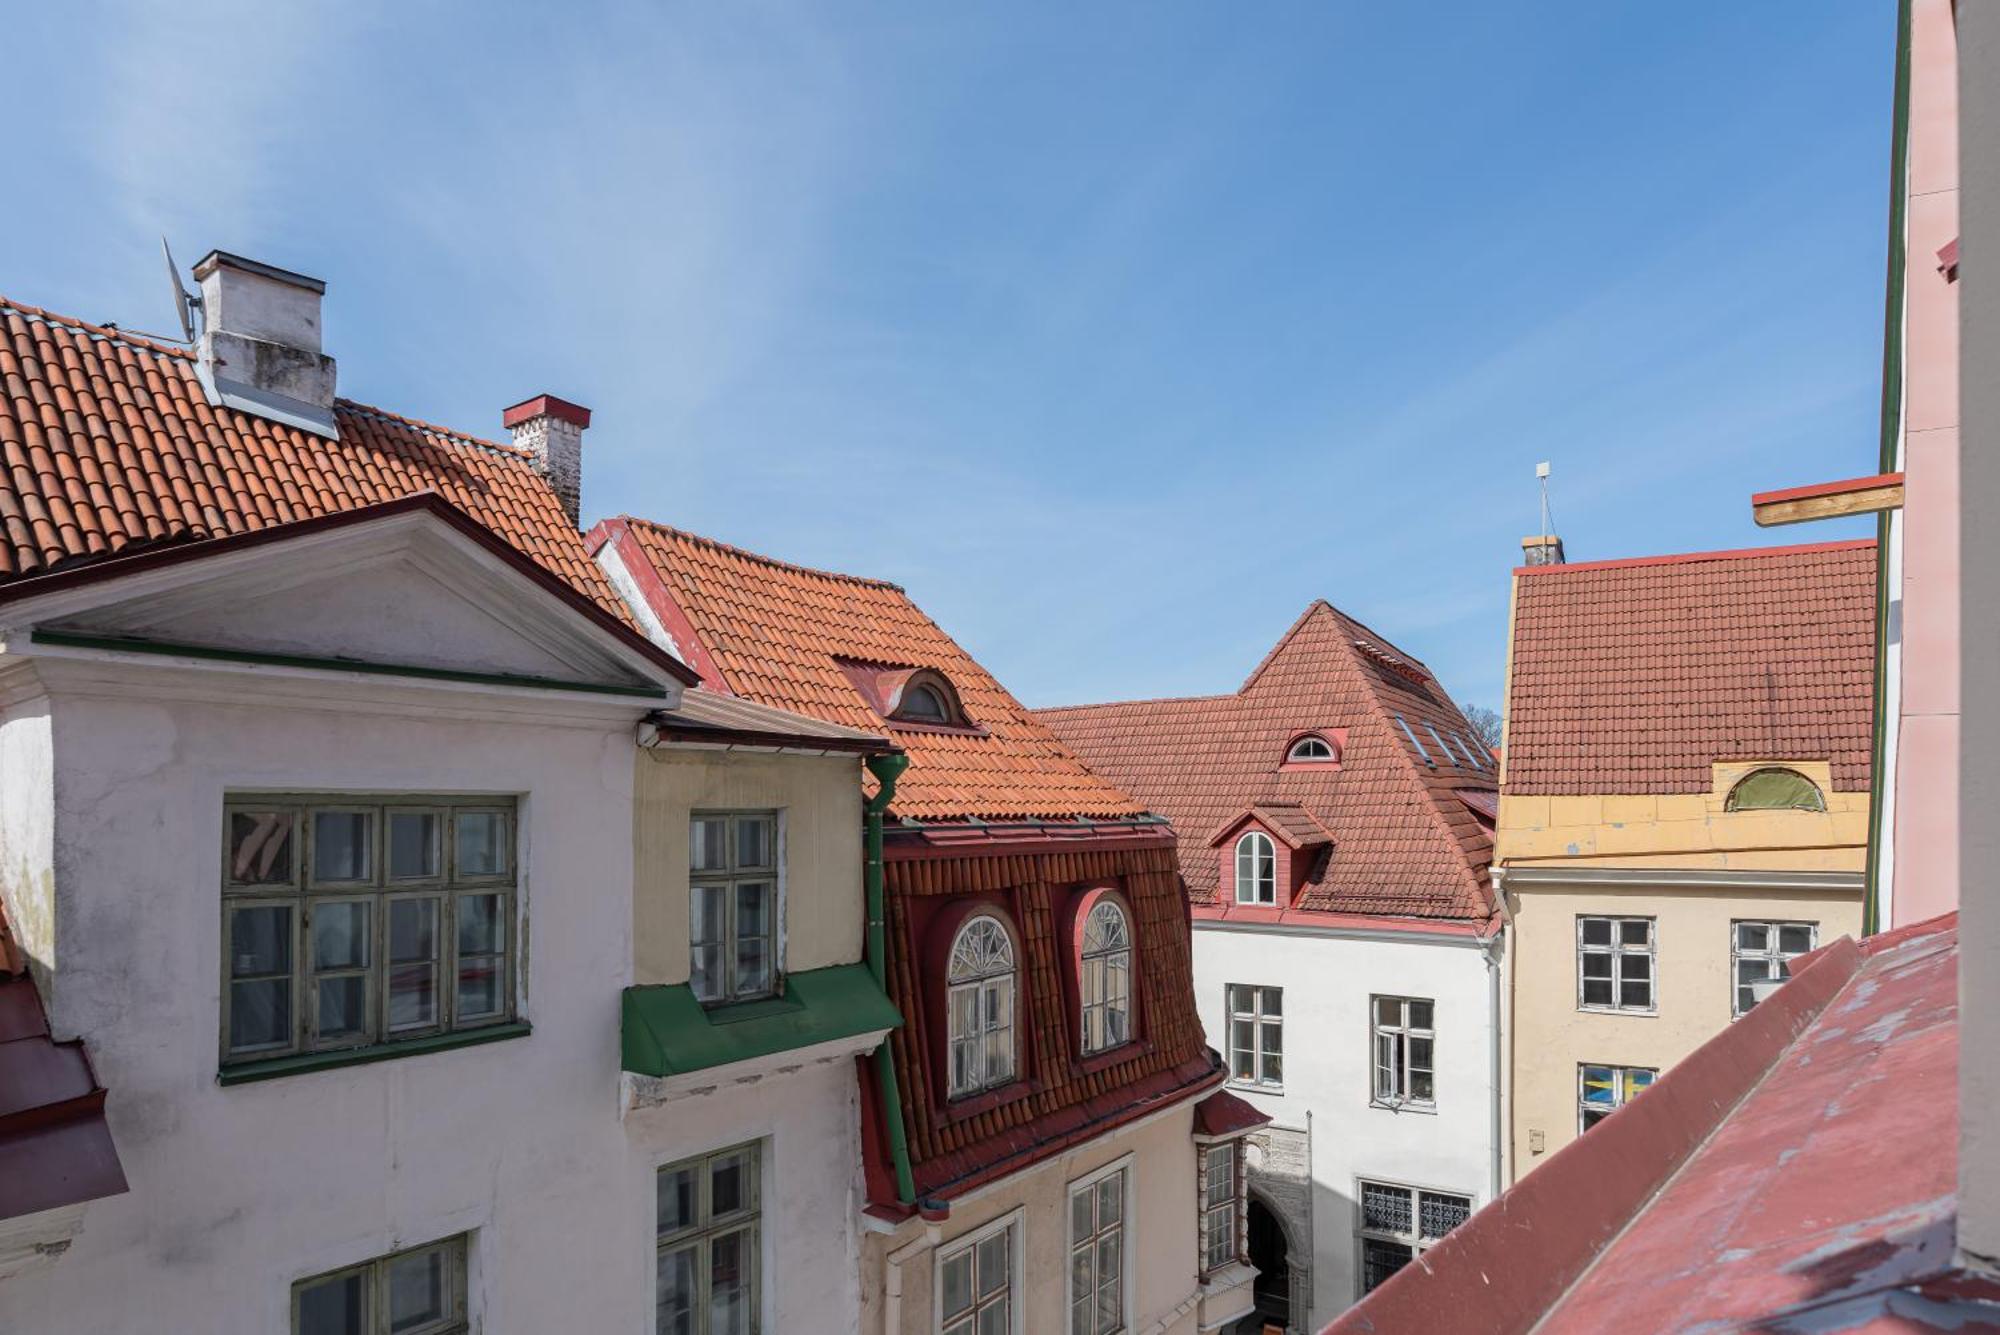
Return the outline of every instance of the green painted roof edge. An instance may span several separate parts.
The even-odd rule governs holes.
[[[623,992],[621,1032],[623,1070],[662,1079],[901,1026],[902,1016],[862,962],[787,975],[782,998],[712,1009],[704,1008],[687,984],[631,986]]]

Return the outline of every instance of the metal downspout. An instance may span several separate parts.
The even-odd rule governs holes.
[[[1502,1052],[1503,1032],[1501,1014],[1502,997],[1500,952],[1504,934],[1496,929],[1495,935],[1482,945],[1481,951],[1489,976],[1489,1011],[1491,1030],[1489,1069],[1491,1096],[1490,1126],[1491,1144],[1490,1200],[1497,1199],[1503,1191],[1503,1160],[1504,1154],[1502,1100]]]
[[[878,781],[878,793],[865,802],[865,842],[864,885],[867,917],[865,943],[866,962],[875,981],[887,994],[884,868],[883,863],[883,820],[898,779],[910,763],[906,754],[894,753],[867,757],[865,765]],[[901,1097],[890,1042],[886,1037],[873,1054],[896,1179],[898,1199],[905,1205],[915,1203],[915,1189],[903,1118]]]

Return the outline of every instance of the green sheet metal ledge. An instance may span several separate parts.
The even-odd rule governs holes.
[[[629,986],[623,993],[622,1030],[623,1069],[636,1074],[666,1078],[901,1026],[903,1018],[863,964],[856,963],[788,975],[783,997],[712,1009],[703,1008],[688,985]]]

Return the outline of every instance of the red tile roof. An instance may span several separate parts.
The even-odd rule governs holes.
[[[331,440],[207,402],[188,351],[0,299],[0,581],[150,546],[242,533],[432,490],[621,617],[626,615],[552,491],[521,451],[343,400],[335,406],[340,439]]]
[[[1526,795],[1697,793],[1710,790],[1712,762],[1744,759],[1829,760],[1836,790],[1869,789],[1876,598],[1876,544],[1864,541],[1517,569],[1506,745],[1506,791]]]
[[[1955,913],[1856,944],[1846,937],[1805,959],[1785,987],[1664,1075],[1651,1089],[1564,1149],[1328,1328],[1329,1335],[1445,1328],[1471,1335],[1594,1335],[1602,1331],[1843,1332],[2000,1330],[2000,1283],[1959,1270],[1954,1263],[1958,1127],[1957,926]]]
[[[1189,895],[1198,906],[1214,904],[1220,873],[1217,850],[1204,843],[1214,831],[1257,806],[1298,808],[1333,835],[1334,853],[1311,873],[1299,905],[1310,910],[1431,918],[1485,918],[1491,911],[1485,870],[1491,858],[1491,834],[1455,790],[1493,788],[1493,771],[1469,764],[1477,742],[1471,726],[1423,665],[1324,601],[1313,603],[1233,695],[1072,706],[1036,712],[1096,770],[1172,821],[1180,834],[1180,857]],[[1338,764],[1283,764],[1289,744],[1302,730],[1347,731]]]
[[[1092,772],[895,584],[793,565],[645,520],[620,517],[593,531],[592,544],[613,543],[628,563],[647,566],[672,606],[656,609],[670,625],[679,618],[697,641],[684,655],[709,686],[775,707],[888,736],[910,754],[911,766],[898,784],[893,814],[922,821],[1120,819],[1144,814],[1139,804]],[[930,668],[943,674],[956,690],[975,729],[942,729],[890,724],[875,712],[845,666],[856,661],[894,668]]]

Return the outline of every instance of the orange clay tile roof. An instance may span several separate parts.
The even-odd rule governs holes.
[[[1087,767],[895,584],[796,566],[644,520],[620,518],[597,531],[614,543],[635,542],[700,643],[691,661],[708,685],[768,705],[887,736],[910,754],[911,765],[899,782],[892,813],[905,819],[1005,821],[1132,818],[1145,810]],[[841,666],[843,660],[937,670],[952,683],[976,732],[885,725]]]
[[[626,614],[548,485],[516,450],[344,400],[335,405],[340,439],[331,440],[207,402],[188,351],[0,299],[0,582],[159,544],[214,538],[351,509],[431,489],[623,619]]]
[[[1869,786],[1876,609],[1876,550],[1872,540],[1533,568],[1517,571],[1506,747],[1506,791],[1511,795],[1655,794],[1709,792],[1712,762],[1753,759],[1830,760],[1835,789],[1864,792]]]
[[[1333,854],[1310,873],[1298,906],[1313,910],[1425,918],[1485,919],[1491,911],[1486,872],[1492,849],[1490,833],[1456,790],[1491,790],[1495,776],[1465,752],[1478,745],[1468,721],[1422,665],[1322,600],[1312,604],[1235,694],[1054,708],[1036,711],[1085,761],[1172,821],[1180,835],[1179,854],[1190,898],[1199,906],[1215,904],[1223,852],[1205,844],[1212,834],[1256,806],[1301,808],[1333,835]],[[1283,764],[1290,742],[1304,731],[1346,735],[1338,764]],[[1399,714],[1432,757],[1428,765],[1395,720]]]

